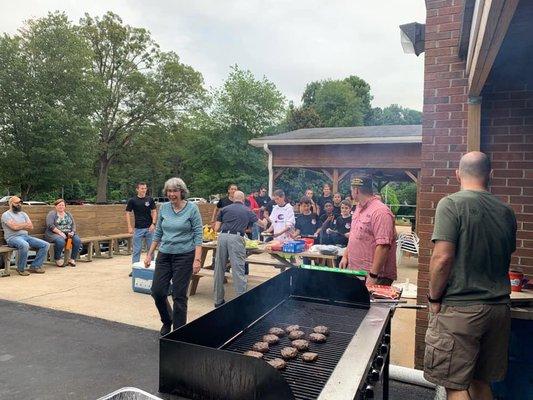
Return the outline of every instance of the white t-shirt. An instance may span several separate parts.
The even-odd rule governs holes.
[[[285,206],[281,207],[277,205],[274,205],[270,219],[272,223],[273,227],[274,235],[281,231],[285,229],[289,226],[293,228],[295,224],[295,217],[293,208],[288,202]],[[291,240],[290,230],[280,236],[275,237],[274,239],[283,241],[287,240]]]

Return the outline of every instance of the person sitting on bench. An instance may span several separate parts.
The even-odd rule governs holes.
[[[49,242],[54,244],[54,258],[55,262],[58,267],[63,267],[64,265],[62,254],[68,240],[72,240],[71,253],[67,264],[73,267],[76,266],[76,259],[79,253],[81,245],[81,239],[76,233],[76,225],[73,217],[70,212],[65,211],[66,205],[65,200],[60,198],[54,202],[55,210],[50,211],[46,218],[46,224],[45,239]]]
[[[14,196],[9,199],[10,209],[2,214],[1,222],[4,233],[4,238],[8,246],[16,248],[18,252],[17,273],[22,276],[28,276],[30,272],[26,271],[29,248],[37,249],[37,253],[35,258],[31,264],[29,271],[35,273],[45,273],[43,265],[50,245],[45,241],[28,235],[28,230],[33,229],[33,223],[27,214],[22,211],[22,201],[18,196]]]

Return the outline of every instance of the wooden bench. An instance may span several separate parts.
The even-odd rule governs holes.
[[[119,204],[115,205],[101,205],[67,206],[67,210],[72,214],[76,223],[76,228],[82,244],[88,252],[85,257],[78,256],[78,260],[90,262],[95,257],[103,257],[110,258],[117,254],[131,254],[132,242],[132,235],[127,232],[127,226],[124,216],[125,205]],[[46,216],[53,206],[24,206],[23,210],[29,215],[35,228],[28,233],[32,236],[44,239],[44,233],[46,229]],[[0,276],[9,276],[9,266],[13,253],[17,254],[16,249],[6,246],[3,236],[3,231],[0,230],[0,253],[3,261],[4,269],[0,271]],[[53,244],[51,242],[48,257],[46,262],[54,264]],[[108,250],[104,253],[100,246],[107,244]],[[120,248],[120,241],[126,241],[125,249]],[[8,207],[0,207],[0,213],[6,211]]]

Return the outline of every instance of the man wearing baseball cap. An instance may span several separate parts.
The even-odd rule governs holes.
[[[391,285],[397,276],[396,257],[396,237],[394,219],[394,215],[373,191],[372,179],[368,177],[353,178],[351,185],[352,196],[358,203],[353,215],[348,244],[340,263],[340,267],[368,271],[367,283],[374,284]]]

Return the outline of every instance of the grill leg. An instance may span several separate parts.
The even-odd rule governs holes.
[[[388,400],[389,398],[389,369],[390,361],[391,347],[389,344],[389,349],[387,353],[383,370],[383,400]],[[391,330],[391,324],[390,319],[386,329],[386,333],[390,338]]]

